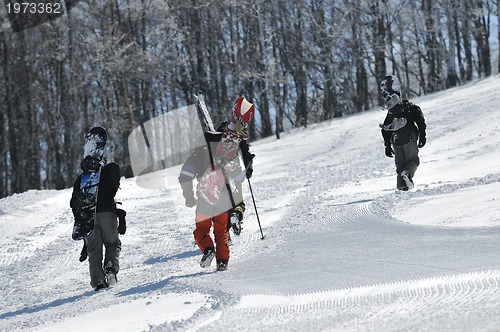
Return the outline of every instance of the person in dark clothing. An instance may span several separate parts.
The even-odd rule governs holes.
[[[107,287],[116,283],[117,281],[116,275],[119,270],[119,256],[121,249],[121,242],[119,238],[119,228],[122,235],[125,231],[125,214],[123,210],[120,210],[120,227],[117,218],[117,212],[115,200],[115,196],[120,184],[120,169],[119,165],[113,162],[106,164],[104,156],[100,155],[87,155],[81,163],[81,169],[84,171],[92,170],[93,171],[100,169],[100,178],[98,188],[98,193],[96,211],[96,215],[93,232],[84,240],[84,247],[80,261],[84,261],[88,253],[91,286],[96,290]],[[72,199],[69,205],[74,209],[77,203],[78,195],[80,188],[80,184],[82,175],[80,174],[74,183]],[[103,261],[103,245],[105,249],[104,262]]]
[[[392,75],[387,75],[381,83],[381,91],[385,100],[384,108],[388,110],[384,123],[380,125],[385,147],[385,155],[390,158],[394,157],[395,161],[397,177],[397,189],[404,191],[411,190],[414,186],[413,177],[419,165],[420,161],[418,153],[420,148],[424,147],[426,143],[426,122],[422,110],[416,105],[407,100],[401,100],[401,90],[397,78]]]
[[[241,231],[241,222],[246,207],[243,201],[241,182],[253,175],[252,162],[254,155],[250,153],[247,138],[246,126],[253,113],[253,105],[244,99],[243,108],[250,115],[245,122],[236,119],[236,123],[230,123],[228,128],[236,128],[231,130],[231,134],[238,138],[239,144],[235,147],[239,150],[235,157],[227,159],[219,153],[224,135],[229,133],[225,128],[226,124],[218,128],[222,131],[210,132],[205,132],[182,167],[179,177],[179,182],[182,188],[186,207],[196,206],[196,227],[193,233],[196,242],[203,254],[199,265],[204,268],[209,267],[214,257],[217,262],[217,269],[221,271],[226,270],[230,256],[228,240],[228,224],[232,225],[236,235]],[[196,200],[193,189],[193,181],[196,177],[198,183]],[[241,169],[238,154],[242,155],[245,169]],[[215,238],[215,246],[210,234],[210,229],[212,225]]]

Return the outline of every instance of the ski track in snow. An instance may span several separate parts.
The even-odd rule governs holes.
[[[395,179],[393,159],[385,158],[378,125],[386,114],[374,111],[296,129],[278,141],[270,138],[253,143],[252,150],[256,155],[252,185],[265,239],[262,240],[250,194],[245,192],[246,212],[241,236],[232,235],[230,269],[222,273],[199,267],[200,252],[192,238],[194,209],[185,208],[180,188],[176,185],[154,190],[140,188],[134,179],[123,180],[117,198],[127,212],[127,233],[122,238],[122,258],[117,287],[96,293],[89,287],[88,264],[78,262],[82,242],[71,240],[72,216],[68,205],[72,190],[52,191],[30,191],[0,200],[0,304],[0,331],[64,331],[70,330],[173,331],[234,330],[243,331],[390,331],[496,331],[500,325],[500,220],[497,215],[500,187],[499,155],[500,117],[491,98],[500,99],[500,78],[496,77],[413,101],[422,106],[428,125],[428,144],[421,151],[421,164],[415,178],[416,188],[408,193],[394,190]]]
[[[397,316],[405,316],[405,320],[416,320],[406,328],[427,330],[432,325],[432,321],[436,315],[428,311],[429,307],[444,309],[450,308],[450,314],[457,310],[456,303],[466,308],[479,304],[489,303],[493,307],[498,305],[498,299],[492,302],[492,296],[500,289],[500,271],[495,270],[466,274],[462,274],[401,281],[390,283],[334,290],[327,290],[315,293],[297,294],[289,296],[249,295],[243,297],[239,304],[235,306],[233,312],[227,312],[227,317],[238,317],[243,319],[247,316],[262,315],[264,324],[256,329],[264,331],[269,328],[286,331],[279,325],[295,321],[300,326],[286,324],[287,328],[293,326],[292,330],[300,331],[306,325],[296,316],[310,316],[309,324],[320,318],[324,321],[327,317],[335,321],[338,328],[347,328],[351,327],[355,330],[371,328],[393,330],[401,330]],[[351,321],[349,311],[365,311],[365,319],[358,321]],[[472,318],[465,313],[461,320],[451,322],[451,327],[460,328],[461,324]],[[331,328],[331,325],[325,324],[323,328]],[[431,323],[421,324],[425,320]]]

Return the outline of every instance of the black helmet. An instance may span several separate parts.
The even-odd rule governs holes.
[[[90,171],[94,172],[98,171],[101,165],[101,161],[99,158],[88,155],[82,161],[80,166],[83,171]]]

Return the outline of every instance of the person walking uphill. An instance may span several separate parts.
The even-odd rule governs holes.
[[[97,197],[96,211],[93,230],[84,240],[84,247],[79,261],[84,261],[88,253],[91,285],[96,291],[114,284],[117,282],[116,274],[119,272],[119,256],[121,249],[121,242],[118,234],[125,234],[125,211],[116,209],[115,196],[120,184],[120,169],[119,165],[113,162],[106,164],[106,159],[104,155],[104,146],[97,143],[98,148],[88,148],[86,143],[85,157],[81,163],[81,168],[83,173],[79,175],[75,181],[70,205],[75,215],[78,208],[81,195],[81,184],[82,176],[87,172],[98,172]],[[117,220],[117,212],[120,216],[120,226]],[[105,253],[103,258],[103,245],[105,248]],[[107,133],[104,139],[104,145],[107,137]]]
[[[383,124],[380,124],[382,136],[384,140],[385,148],[385,155],[390,158],[394,157],[395,161],[397,177],[397,189],[404,191],[411,190],[414,186],[413,178],[420,162],[419,155],[419,148],[425,147],[426,141],[426,125],[424,116],[420,107],[407,100],[402,100],[400,85],[398,79],[393,75],[388,75],[381,81],[380,88],[385,102],[383,108],[387,110],[387,114]]]
[[[241,221],[245,207],[243,203],[240,184],[246,177],[250,177],[252,170],[251,166],[254,155],[249,154],[246,142],[248,138],[248,124],[251,120],[254,112],[254,106],[242,96],[236,100],[226,126],[222,132],[205,132],[202,142],[198,142],[182,168],[178,179],[182,189],[186,207],[196,207],[194,238],[203,255],[200,262],[202,269],[210,266],[213,259],[216,258],[218,271],[223,271],[227,269],[230,256],[227,228],[231,215],[238,216],[239,221]],[[196,200],[193,190],[193,181],[195,177],[198,182]],[[240,151],[243,155],[245,170],[241,169],[239,161]],[[209,233],[212,226],[216,244]],[[241,149],[242,146],[247,148]]]

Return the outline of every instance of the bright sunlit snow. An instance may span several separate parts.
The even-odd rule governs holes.
[[[241,236],[234,236],[228,272],[216,272],[214,267],[204,270],[199,265],[201,254],[193,242],[194,210],[184,207],[180,186],[174,185],[164,189],[143,189],[132,179],[123,179],[117,197],[127,212],[127,232],[122,238],[121,269],[116,287],[96,292],[89,286],[88,263],[78,262],[82,242],[70,239],[73,220],[69,205],[71,190],[30,191],[0,200],[0,331],[13,331],[367,331],[495,331],[500,326],[500,78],[496,76],[436,94],[411,100],[422,107],[428,126],[428,143],[420,152],[421,163],[414,178],[415,189],[410,192],[397,192],[393,159],[386,158],[379,126],[385,116],[384,112],[375,110],[285,133],[280,140],[270,138],[252,143],[252,152],[256,154],[251,182],[265,238],[262,240],[247,184],[245,195],[247,207]]]

